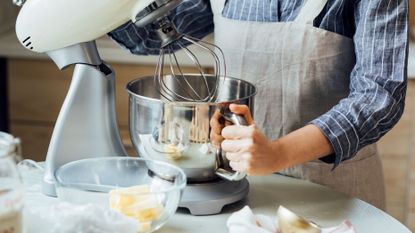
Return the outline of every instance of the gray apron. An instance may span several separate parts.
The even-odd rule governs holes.
[[[304,126],[312,120],[327,112],[342,99],[348,96],[350,75],[355,63],[354,45],[352,39],[328,31],[313,27],[313,21],[321,12],[328,0],[309,0],[305,2],[296,20],[292,22],[259,22],[243,21],[228,19],[222,16],[225,0],[211,0],[215,26],[215,43],[224,51],[227,68],[227,75],[246,80],[257,85],[258,93],[255,99],[255,109],[254,118],[257,125],[270,139],[276,139]],[[375,145],[371,145],[364,148],[352,159],[344,162],[332,172],[333,165],[324,163],[318,160],[305,163],[285,170],[280,173],[318,183],[368,202],[379,208],[384,209],[385,205],[385,195],[382,165]]]

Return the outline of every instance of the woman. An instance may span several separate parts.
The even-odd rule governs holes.
[[[406,0],[213,0],[188,0],[171,13],[179,31],[201,38],[215,29],[215,44],[222,48],[225,54],[229,76],[244,79],[255,84],[258,88],[255,107],[254,122],[246,106],[231,105],[231,111],[245,116],[251,126],[228,126],[224,128],[213,118],[211,135],[222,147],[230,161],[233,169],[253,175],[264,175],[277,172],[319,183],[364,200],[383,209],[385,204],[383,176],[381,163],[374,143],[394,126],[402,115],[406,90],[407,20],[408,4]],[[160,43],[150,27],[138,28],[131,24],[111,32],[110,36],[136,54],[156,54]]]

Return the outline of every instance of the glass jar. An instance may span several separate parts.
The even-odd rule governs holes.
[[[23,187],[17,168],[16,163],[20,158],[20,140],[6,133],[0,132],[0,233],[22,233],[22,218],[23,196]]]

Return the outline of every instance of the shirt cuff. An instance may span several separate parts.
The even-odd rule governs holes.
[[[333,169],[334,169],[343,161],[353,158],[356,154],[359,149],[359,139],[356,130],[354,126],[345,115],[340,112],[333,110],[312,121],[311,124],[312,124],[318,127],[329,141],[334,151],[334,154],[319,159],[324,162],[334,164]]]

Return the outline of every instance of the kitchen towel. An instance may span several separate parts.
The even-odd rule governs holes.
[[[280,233],[277,219],[269,216],[258,214],[253,213],[249,206],[245,206],[244,208],[234,213],[228,218],[227,225],[229,233]],[[356,233],[351,223],[347,220],[343,222],[343,223],[336,227],[328,228],[323,228],[321,232],[324,233]]]

